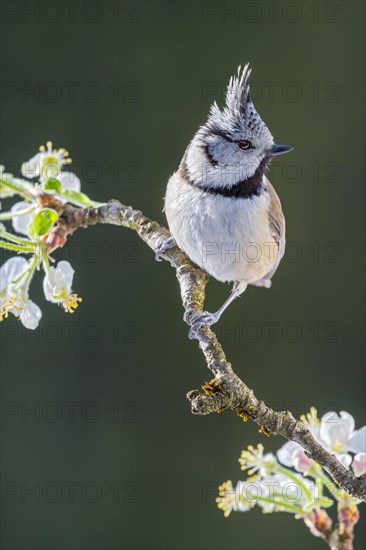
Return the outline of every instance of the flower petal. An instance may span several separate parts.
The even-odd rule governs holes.
[[[24,305],[19,317],[23,325],[27,328],[32,330],[36,329],[42,316],[42,313],[39,307],[32,300],[28,300]]]
[[[61,183],[63,191],[64,190],[71,190],[76,192],[80,192],[81,187],[81,183],[79,178],[74,174],[70,172],[63,172],[59,175],[58,179]]]
[[[293,453],[293,464],[295,469],[299,472],[303,473],[307,473],[310,469],[314,463],[313,460],[307,457],[304,450],[300,447]]]
[[[345,426],[350,434],[354,431],[355,427],[355,421],[353,417],[350,413],[343,411],[341,411],[340,414],[342,421]]]
[[[320,439],[328,445],[331,446],[335,444],[347,445],[346,444],[354,428],[354,418],[348,413],[341,410],[340,416],[335,412],[332,411],[325,414],[321,419],[320,434]]]
[[[348,469],[352,461],[352,456],[346,453],[341,454],[330,451],[331,453],[335,455],[337,459],[344,467]]]
[[[15,231],[28,236],[29,232],[28,233],[29,227],[34,215],[34,212],[30,212],[30,213],[19,216],[12,218],[12,224]],[[11,209],[12,212],[17,212],[29,208],[30,204],[26,202],[22,201],[13,205]]]
[[[40,175],[40,170],[42,155],[42,153],[38,153],[27,162],[23,163],[21,167],[21,171],[22,175],[28,178],[32,178]]]
[[[65,261],[60,261],[56,267],[50,267],[49,272],[45,276],[43,284],[44,291],[46,299],[54,303],[62,301],[58,296],[63,293],[66,294],[70,294],[74,274],[74,270],[69,262]]]
[[[4,289],[17,277],[28,267],[28,261],[24,258],[20,256],[16,256],[18,257],[13,257],[6,261],[0,269],[0,289]]]
[[[43,281],[43,287],[46,300],[57,304],[57,300],[53,297],[54,291],[53,293],[53,288],[54,288],[50,280],[50,274],[46,274]],[[51,267],[50,270],[51,272],[51,269],[55,269]]]
[[[301,448],[296,442],[290,441],[286,443],[277,451],[277,457],[280,462],[284,465],[288,467],[292,467],[293,465],[293,456],[296,450],[300,448]]]
[[[60,261],[54,269],[54,280],[55,284],[62,285],[63,287],[67,287],[70,292],[71,289],[72,282],[73,280],[74,270],[69,262],[65,261]]]
[[[349,450],[355,453],[359,453],[364,452],[366,451],[366,426],[363,426],[363,427],[353,432],[349,438],[347,446]]]

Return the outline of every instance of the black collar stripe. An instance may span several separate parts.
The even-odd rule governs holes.
[[[261,195],[264,189],[263,186],[263,176],[268,163],[268,159],[264,158],[253,175],[248,178],[237,183],[230,187],[213,187],[195,183],[191,178],[186,164],[186,160],[184,157],[182,165],[184,177],[187,182],[193,186],[209,194],[218,195],[230,198],[250,198]]]

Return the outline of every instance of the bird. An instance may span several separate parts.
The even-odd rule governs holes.
[[[293,151],[293,146],[275,144],[273,136],[255,108],[250,95],[249,77],[252,71],[247,63],[242,70],[240,65],[235,75],[230,78],[226,91],[224,108],[220,109],[215,101],[211,106],[207,120],[197,131],[188,146],[177,170],[168,181],[164,203],[164,208],[171,236],[163,242],[157,251],[157,260],[164,252],[177,245],[194,264],[219,281],[233,283],[229,297],[216,312],[195,312],[190,318],[190,338],[197,338],[199,329],[215,324],[229,305],[246,290],[248,285],[269,288],[273,277],[285,252],[285,220],[280,200],[266,173],[274,156]]]

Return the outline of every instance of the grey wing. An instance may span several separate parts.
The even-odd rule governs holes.
[[[276,260],[270,272],[262,278],[268,281],[273,277],[285,252],[285,221],[280,200],[274,188],[267,178],[267,189],[270,196],[270,205],[268,215],[270,230],[278,246],[278,251]]]

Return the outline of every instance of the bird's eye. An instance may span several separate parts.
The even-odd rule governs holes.
[[[248,140],[240,140],[238,143],[239,148],[242,150],[248,150],[252,148],[252,143]]]

